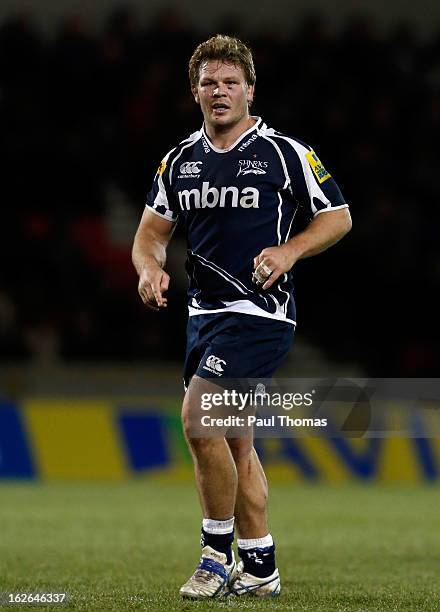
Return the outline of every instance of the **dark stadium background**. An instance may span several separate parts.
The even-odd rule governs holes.
[[[436,299],[440,289],[439,226],[440,217],[437,143],[440,124],[440,31],[423,32],[403,17],[384,27],[376,17],[360,13],[344,17],[335,24],[322,12],[303,14],[284,30],[263,26],[249,33],[241,22],[220,14],[209,32],[176,8],[159,8],[152,17],[141,19],[128,4],[108,9],[98,28],[85,11],[72,11],[70,6],[46,31],[32,10],[3,14],[0,26],[0,147],[2,215],[0,297],[0,358],[3,363],[181,361],[184,344],[185,307],[182,240],[171,243],[169,311],[158,315],[146,312],[136,294],[136,278],[130,262],[131,242],[151,180],[163,155],[188,133],[199,128],[202,116],[190,97],[186,64],[195,44],[216,31],[242,35],[255,51],[257,86],[254,113],[262,115],[266,122],[313,145],[339,184],[353,212],[354,230],[341,244],[324,255],[297,265],[298,340],[318,345],[332,361],[354,363],[369,376],[435,376],[439,355]]]
[[[439,360],[440,222],[440,3],[429,0],[278,0],[249,2],[181,0],[178,9],[161,0],[116,3],[112,0],[1,0],[0,11],[0,608],[6,592],[67,592],[76,610],[183,610],[177,591],[197,562],[201,514],[194,485],[193,466],[180,426],[181,376],[186,317],[184,260],[185,246],[179,226],[170,245],[167,268],[172,277],[167,312],[147,312],[137,294],[137,279],[131,263],[131,245],[153,176],[165,152],[201,125],[201,115],[190,94],[186,65],[194,46],[216,32],[238,34],[254,48],[257,76],[255,111],[269,124],[312,145],[352,206],[353,231],[326,254],[300,262],[296,268],[298,326],[294,347],[279,378],[316,377],[325,386],[362,387],[362,402],[355,402],[349,416],[367,414],[363,397],[376,389],[376,381],[362,377],[437,377]],[[254,440],[270,484],[269,512],[284,592],[270,608],[314,611],[439,610],[440,593],[438,571],[440,487],[440,413],[435,396],[437,381],[391,381],[390,388],[425,389],[420,411],[395,398],[379,405],[381,431],[349,437],[351,429],[310,433],[293,430],[282,436]],[[239,602],[239,608],[260,606]]]
[[[297,265],[298,342],[318,346],[332,363],[351,364],[368,376],[435,376],[440,355],[438,327],[440,190],[437,144],[440,124],[440,29],[418,27],[396,9],[394,18],[383,23],[379,14],[352,13],[335,20],[332,11],[300,14],[284,28],[260,25],[250,32],[243,17],[234,18],[211,7],[211,28],[204,28],[202,15],[159,5],[147,19],[132,6],[101,3],[99,23],[80,5],[66,3],[66,11],[49,12],[46,24],[42,11],[2,9],[0,28],[0,141],[1,193],[0,359],[3,364],[35,365],[80,362],[181,362],[184,348],[185,304],[184,247],[179,229],[171,243],[168,269],[172,277],[168,313],[147,313],[137,296],[135,274],[130,262],[131,243],[153,175],[163,155],[181,139],[201,126],[201,116],[190,95],[186,64],[195,44],[217,31],[241,35],[254,49],[257,73],[255,114],[261,114],[266,122],[313,145],[338,182],[351,208],[354,224],[351,234],[326,254]]]

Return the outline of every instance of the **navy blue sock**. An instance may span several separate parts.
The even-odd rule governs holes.
[[[275,545],[273,545],[268,547],[247,549],[238,548],[238,553],[243,562],[245,572],[257,577],[264,578],[269,576],[276,570],[275,557]]]
[[[228,566],[232,561],[232,552],[231,547],[234,540],[234,530],[226,534],[213,534],[206,532],[202,527],[201,534],[201,543],[202,547],[206,546],[210,546],[215,550],[222,553],[226,554]]]

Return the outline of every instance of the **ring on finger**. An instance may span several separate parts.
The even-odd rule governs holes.
[[[258,284],[261,285],[267,280],[261,276],[256,270],[253,274],[254,281]]]
[[[272,274],[273,270],[272,270],[263,262],[262,262],[259,267],[267,276],[271,276],[269,275]]]

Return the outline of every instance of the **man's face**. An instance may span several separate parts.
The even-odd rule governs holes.
[[[205,123],[213,127],[226,127],[235,125],[242,119],[248,116],[248,102],[252,102],[254,91],[254,86],[249,86],[246,82],[242,68],[219,60],[211,60],[203,63],[200,68],[199,82],[191,88],[196,101],[201,107]]]

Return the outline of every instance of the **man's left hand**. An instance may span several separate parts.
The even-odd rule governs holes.
[[[284,244],[279,246],[264,248],[258,256],[254,258],[254,267],[253,282],[260,286],[265,290],[271,287],[281,275],[290,270],[296,261],[295,257],[287,244]]]

